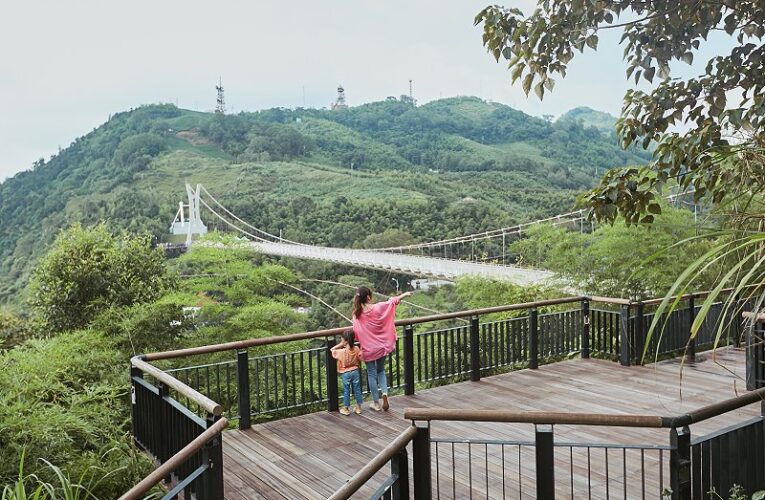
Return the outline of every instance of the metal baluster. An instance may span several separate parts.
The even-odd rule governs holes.
[[[591,474],[591,459],[590,448],[591,447],[587,446],[587,462],[588,484],[588,498],[591,500],[592,498]]]

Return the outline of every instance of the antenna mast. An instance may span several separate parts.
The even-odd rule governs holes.
[[[215,113],[225,114],[226,110],[225,106],[224,89],[222,85],[222,81],[219,76],[219,85],[216,86],[217,95]]]
[[[348,108],[347,104],[345,100],[345,93],[344,88],[340,83],[337,88],[337,98],[335,102],[331,105],[331,109],[334,110],[346,109]]]

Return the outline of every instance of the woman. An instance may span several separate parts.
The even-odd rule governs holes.
[[[386,357],[395,349],[397,336],[394,321],[396,307],[403,298],[412,295],[411,291],[392,298],[385,302],[372,304],[372,291],[367,287],[359,287],[353,301],[353,326],[354,332],[361,345],[362,360],[366,363],[369,386],[373,401],[370,407],[376,411],[389,410],[388,389],[385,368]],[[382,396],[382,406],[378,403]]]

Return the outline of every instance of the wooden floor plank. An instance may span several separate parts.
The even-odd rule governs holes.
[[[744,355],[742,350],[727,348],[698,355],[699,361],[682,365],[677,359],[643,367],[624,367],[606,360],[570,360],[542,366],[537,370],[523,370],[485,378],[478,382],[465,382],[420,390],[416,395],[391,397],[391,411],[378,413],[366,408],[361,416],[322,412],[255,425],[249,430],[231,430],[224,432],[224,475],[227,499],[258,498],[271,499],[326,498],[356,472],[411,423],[403,419],[403,408],[423,407],[506,409],[516,411],[557,411],[620,414],[675,415],[744,393]],[[433,488],[444,498],[535,498],[535,454],[534,446],[457,444],[439,443],[437,452],[433,449]],[[656,498],[662,486],[668,487],[669,452],[609,449],[607,472],[604,448],[589,448],[589,455],[586,447],[555,447],[556,483],[559,498],[571,498],[572,481],[575,498],[614,498],[641,498],[642,478],[645,474],[646,498]],[[555,443],[647,444],[668,445],[668,430],[572,426],[555,426]],[[487,423],[433,422],[431,428],[432,438],[454,440],[465,438],[510,441],[533,441],[534,429],[532,425]],[[692,431],[697,437],[759,413],[759,406],[752,406],[693,426]],[[369,495],[390,472],[382,469],[359,495]]]

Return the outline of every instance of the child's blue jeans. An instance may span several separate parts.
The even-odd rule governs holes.
[[[360,369],[353,369],[355,370],[348,371],[341,374],[341,378],[343,383],[343,399],[345,408],[350,406],[350,393],[352,388],[357,404],[362,406],[363,398],[360,380]]]

